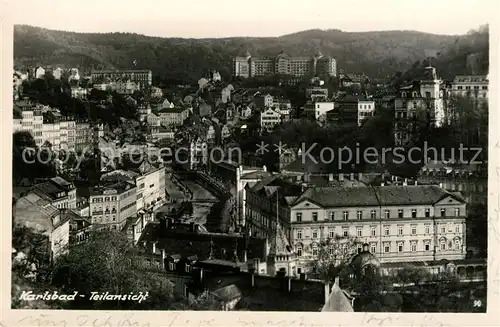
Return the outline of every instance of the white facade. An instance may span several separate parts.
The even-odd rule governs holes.
[[[165,200],[165,168],[161,167],[146,173],[141,176],[136,177],[137,195],[137,210],[153,208],[157,208],[163,204]]]
[[[358,126],[360,126],[365,119],[369,118],[374,116],[375,112],[375,102],[373,101],[364,101],[360,100],[358,103]]]
[[[488,76],[480,75],[471,75],[463,76],[465,75],[456,76],[452,83],[452,88],[451,92],[453,96],[464,97],[471,96],[480,99],[488,100],[488,87],[489,83]]]
[[[260,124],[261,128],[266,129],[273,129],[273,128],[281,123],[281,116],[280,112],[271,109],[267,109],[267,110],[261,113],[260,122]]]
[[[334,109],[334,102],[315,102],[314,107],[314,114],[315,120],[317,120],[326,115],[326,111],[327,112]]]

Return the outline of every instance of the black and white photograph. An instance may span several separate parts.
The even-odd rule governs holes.
[[[488,219],[489,196],[488,175],[489,151],[497,141],[489,138],[490,126],[490,11],[495,6],[493,1],[366,1],[181,1],[18,1],[16,11],[26,2],[25,12],[9,18],[13,23],[13,63],[3,71],[13,71],[13,87],[3,85],[13,109],[5,126],[6,158],[12,154],[12,188],[10,270],[10,314],[22,309],[114,311],[211,311],[421,313],[486,313],[493,284],[488,282],[488,244],[496,218]],[[19,316],[18,325],[37,325],[31,320]]]

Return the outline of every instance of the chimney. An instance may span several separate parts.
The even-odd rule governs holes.
[[[155,241],[156,242],[152,242],[152,253],[155,254],[156,252],[156,246],[157,242]]]
[[[344,174],[343,173],[339,173],[338,177],[339,175],[339,181],[342,182],[344,181]]]
[[[329,283],[325,283],[324,286],[324,294],[325,296],[324,301],[325,305],[328,301],[330,296],[330,292],[331,290],[330,285]]]
[[[354,173],[350,173],[350,181],[354,181]]]
[[[333,182],[334,178],[332,173],[331,172],[328,176],[329,180],[329,182]]]

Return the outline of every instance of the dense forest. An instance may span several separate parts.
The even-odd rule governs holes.
[[[385,78],[399,71],[406,71],[416,62],[424,61],[430,52],[437,54],[436,64],[444,70],[452,70],[454,74],[471,73],[471,65],[477,68],[477,73],[484,73],[488,66],[488,27],[483,27],[466,35],[460,36],[437,35],[412,31],[389,31],[356,33],[337,30],[310,30],[273,38],[240,37],[215,39],[192,39],[152,37],[128,33],[80,33],[51,30],[19,24],[14,30],[14,57],[16,66],[56,65],[65,67],[93,68],[129,68],[134,67],[153,70],[156,79],[178,81],[191,83],[207,73],[211,69],[218,69],[224,78],[230,78],[232,57],[244,54],[247,50],[254,56],[275,56],[282,50],[291,55],[313,55],[319,50],[325,55],[336,57],[338,67],[348,73],[363,73],[376,78]]]

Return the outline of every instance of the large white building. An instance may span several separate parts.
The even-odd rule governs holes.
[[[246,225],[252,231],[252,235],[268,236],[273,234],[278,221],[299,260],[298,268],[304,271],[308,265],[318,254],[321,241],[328,239],[343,238],[355,238],[360,249],[364,242],[369,244],[370,250],[383,262],[436,261],[444,259],[451,260],[465,259],[466,253],[466,203],[460,194],[448,191],[433,185],[384,186],[374,187],[316,187],[303,189],[299,186],[288,186],[277,177],[264,180],[246,188]]]
[[[473,97],[477,99],[487,101],[488,97],[488,87],[489,83],[488,76],[482,75],[459,75],[454,78],[452,84],[452,88],[451,93],[453,96],[464,97]]]
[[[281,123],[281,114],[279,111],[271,109],[267,109],[261,113],[260,120],[260,124],[262,129],[272,130],[273,128]]]

